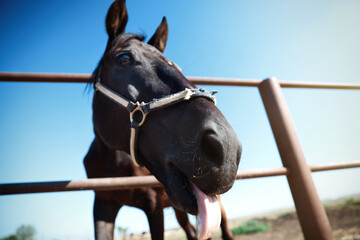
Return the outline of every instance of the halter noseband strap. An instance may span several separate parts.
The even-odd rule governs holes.
[[[169,95],[159,99],[154,99],[148,103],[140,102],[142,103],[137,102],[135,103],[129,100],[117,93],[113,91],[104,85],[100,81],[101,69],[99,69],[99,76],[95,84],[95,90],[100,92],[104,95],[129,111],[130,115],[130,125],[131,129],[130,136],[130,151],[131,157],[135,165],[142,166],[137,159],[137,140],[139,132],[139,129],[144,123],[148,114],[153,111],[167,107],[175,104],[182,101],[188,100],[192,98],[198,97],[202,97],[216,103],[216,100],[214,94],[217,92],[208,92],[203,89],[187,88],[184,90],[171,95]],[[141,113],[141,120],[134,119],[134,115],[139,112]]]

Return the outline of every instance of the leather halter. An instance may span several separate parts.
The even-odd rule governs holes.
[[[203,89],[191,88],[187,88],[184,90],[158,99],[154,99],[148,103],[140,102],[133,102],[127,99],[118,93],[113,91],[101,83],[102,66],[100,65],[95,85],[95,90],[100,92],[107,97],[116,103],[125,108],[129,111],[130,117],[130,125],[131,129],[130,136],[130,151],[131,157],[133,161],[136,166],[144,166],[138,162],[137,157],[137,144],[140,126],[142,126],[144,123],[148,114],[153,111],[167,107],[183,101],[188,100],[192,98],[201,97],[205,98],[211,101],[216,105],[216,99],[214,95],[217,91],[209,92]],[[141,113],[141,119],[139,120],[134,119],[134,116],[137,112]]]

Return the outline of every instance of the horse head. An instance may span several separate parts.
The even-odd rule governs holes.
[[[110,148],[129,152],[135,147],[134,157],[139,164],[145,166],[163,185],[173,205],[180,210],[193,214],[197,214],[199,210],[198,191],[208,196],[212,196],[226,192],[232,187],[237,171],[241,153],[241,147],[234,131],[222,114],[215,105],[211,94],[198,90],[182,73],[175,63],[164,57],[163,53],[167,42],[168,30],[167,22],[165,17],[150,40],[146,44],[143,37],[138,35],[125,33],[128,16],[124,0],[117,0],[111,5],[106,18],[106,27],[109,38],[106,49],[98,66],[93,75],[94,82],[102,85],[95,85],[96,90],[93,102],[93,119],[95,136]],[[160,99],[164,106],[156,108],[152,105],[146,105],[156,109],[148,113],[144,113],[140,103],[156,103],[155,99]],[[129,113],[134,118],[140,119],[133,127],[129,120]],[[126,103],[120,105],[116,98]],[[135,133],[131,132],[132,127],[136,129]],[[133,139],[133,147],[129,142]],[[186,96],[186,91],[191,94]]]

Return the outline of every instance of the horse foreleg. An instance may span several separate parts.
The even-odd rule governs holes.
[[[185,232],[188,240],[195,240],[197,239],[196,235],[196,231],[195,229],[190,223],[187,215],[186,212],[180,211],[174,208],[174,209],[176,216],[178,222]]]
[[[220,197],[221,196],[218,196],[221,212],[221,224],[222,236],[223,240],[233,240],[234,238],[233,234],[228,225],[228,223],[225,210],[221,200]]]
[[[151,239],[156,239],[163,240],[164,238],[164,223],[163,208],[156,208],[156,209],[149,211],[145,211],[148,221],[151,235]]]
[[[149,188],[145,192],[138,190],[135,195],[136,195],[138,200],[137,207],[143,210],[147,217],[150,231],[151,235],[151,239],[162,240],[164,239],[164,223],[163,206],[161,198],[153,189]]]
[[[112,201],[103,199],[98,196],[95,196],[94,207],[93,212],[94,216],[95,234],[95,239],[98,240],[113,240],[115,220],[118,212],[121,207],[122,206]]]

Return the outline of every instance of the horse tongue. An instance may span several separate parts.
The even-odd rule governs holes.
[[[200,240],[207,239],[211,237],[216,233],[219,228],[221,219],[221,215],[220,206],[216,196],[214,195],[207,195],[200,190],[195,184],[191,183],[193,188],[194,195],[196,196],[198,208],[197,222],[198,230],[198,239]]]

